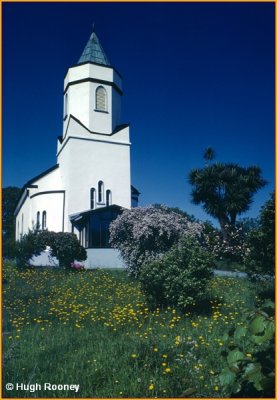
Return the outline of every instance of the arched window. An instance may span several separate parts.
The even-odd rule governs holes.
[[[46,211],[43,211],[42,216],[42,230],[45,230],[46,228]]]
[[[103,86],[99,86],[96,90],[96,98],[95,102],[96,106],[96,110],[101,111],[107,111],[107,94],[105,89]]]
[[[40,213],[38,210],[37,214],[36,223],[36,229],[39,229],[40,227]]]
[[[96,189],[92,188],[90,190],[90,208],[93,209],[95,208],[95,190]]]
[[[103,181],[99,181],[98,184],[98,202],[101,203],[103,202],[104,198],[104,186]]]
[[[112,191],[108,190],[106,192],[106,206],[107,206],[111,205],[112,201],[111,200],[111,192]]]

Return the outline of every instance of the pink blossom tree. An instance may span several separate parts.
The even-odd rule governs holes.
[[[192,236],[196,238],[200,238],[203,227],[201,223],[189,220],[189,218],[176,212],[165,206],[149,206],[147,207],[140,207],[129,210],[124,210],[123,213],[114,220],[110,226],[110,242],[113,247],[119,249],[122,257],[126,264],[130,274],[137,276],[142,265],[158,258],[168,251],[183,236]]]

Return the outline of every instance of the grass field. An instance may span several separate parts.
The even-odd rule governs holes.
[[[256,300],[255,291],[246,280],[229,278],[213,278],[209,288],[209,298],[202,308],[182,314],[172,308],[149,310],[137,283],[133,281],[122,271],[108,271],[94,270],[79,272],[46,269],[42,270],[19,270],[10,265],[5,265],[3,274],[4,306],[3,342],[4,362],[4,377],[3,388],[8,383],[29,383],[76,384],[80,385],[78,392],[53,390],[36,390],[32,392],[23,390],[4,390],[4,397],[148,397],[221,397],[222,393],[218,378],[223,364],[221,353],[224,348],[224,344],[221,339],[224,333],[234,326],[242,325],[242,312],[254,306]]]

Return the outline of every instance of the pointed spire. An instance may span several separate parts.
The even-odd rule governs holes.
[[[111,65],[103,49],[95,32],[94,31],[94,24],[93,27],[93,31],[85,48],[78,62],[78,64],[86,62],[91,62],[101,64],[108,66],[110,66]]]

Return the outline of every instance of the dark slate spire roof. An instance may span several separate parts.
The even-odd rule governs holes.
[[[95,32],[92,32],[92,33],[86,46],[78,62],[78,64],[79,64],[86,62],[91,62],[104,65],[109,66],[111,65],[103,49]]]

